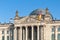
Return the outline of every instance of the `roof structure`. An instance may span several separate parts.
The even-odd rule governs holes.
[[[45,10],[39,9],[35,9],[37,10],[33,10],[30,14],[30,15],[34,15],[45,14]]]

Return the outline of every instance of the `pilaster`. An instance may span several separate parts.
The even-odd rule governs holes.
[[[55,33],[54,31],[55,36],[55,40],[57,40],[57,26],[55,26]]]
[[[7,30],[5,28],[5,32],[4,30],[5,34],[4,38],[5,36],[5,40],[7,40]]]

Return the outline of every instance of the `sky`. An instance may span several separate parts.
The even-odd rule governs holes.
[[[1,23],[5,22],[9,22],[11,17],[12,18],[14,19],[16,12],[17,9],[19,13],[19,16],[28,16],[33,10],[41,8],[42,9],[48,8],[50,13],[52,14],[54,19],[56,18],[58,21],[60,18],[60,0],[0,0],[0,22],[3,22]]]

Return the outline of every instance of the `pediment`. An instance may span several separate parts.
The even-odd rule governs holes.
[[[40,21],[36,18],[30,17],[28,17],[21,20],[24,20],[20,22],[24,24],[25,23],[36,23]]]

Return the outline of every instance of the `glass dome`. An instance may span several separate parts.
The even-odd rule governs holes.
[[[45,14],[45,10],[39,9],[35,9],[37,10],[33,10],[30,14],[31,15],[36,15],[43,14],[44,15]]]

